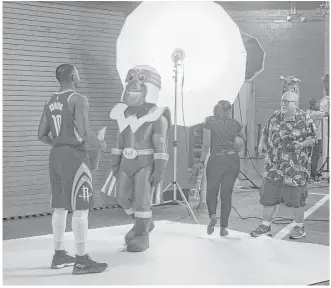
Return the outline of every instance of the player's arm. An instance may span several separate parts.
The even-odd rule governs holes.
[[[52,140],[50,136],[49,137],[50,127],[48,121],[48,119],[45,112],[45,107],[42,116],[40,120],[38,131],[38,140],[48,145],[52,145]],[[45,106],[46,108],[46,105]]]
[[[101,141],[97,139],[96,134],[91,131],[89,124],[89,104],[87,98],[83,96],[79,95],[76,94],[74,99],[74,116],[76,124],[77,129],[79,134],[85,143],[87,143],[98,149],[105,149],[106,145],[104,141]]]
[[[162,115],[158,120],[158,121],[153,124],[153,132],[152,141],[154,149],[154,162],[155,160],[154,170],[149,180],[152,184],[153,187],[163,179],[169,157],[167,150],[167,137],[169,125],[168,120]]]

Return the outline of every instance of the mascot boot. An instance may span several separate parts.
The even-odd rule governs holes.
[[[135,226],[135,224],[132,229],[125,235],[125,242],[127,246],[132,240],[135,236],[134,232]],[[155,227],[154,221],[152,220],[150,225],[149,232],[150,233]]]
[[[127,251],[130,252],[142,252],[149,248],[149,230],[152,222],[152,218],[140,218],[136,217],[135,220],[134,232],[134,236],[130,243],[128,243],[127,247]]]

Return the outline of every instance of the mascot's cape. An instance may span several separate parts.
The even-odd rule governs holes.
[[[127,117],[125,117],[125,111],[129,106],[124,103],[117,103],[113,108],[110,113],[110,118],[117,121],[120,133],[124,131],[124,129],[129,125],[134,134],[144,123],[153,122],[157,121],[163,114],[168,121],[168,133],[170,130],[172,125],[171,122],[171,116],[169,108],[165,107],[154,107],[149,110],[147,114],[139,118],[135,115],[130,115]]]

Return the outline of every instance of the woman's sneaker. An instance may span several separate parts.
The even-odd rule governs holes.
[[[52,260],[51,269],[60,269],[65,267],[72,266],[75,264],[75,257],[69,255],[67,251],[63,250],[55,250],[55,253]]]
[[[224,227],[220,227],[220,236],[224,237],[228,235],[228,230]]]
[[[214,228],[217,223],[217,219],[215,214],[215,216],[213,215],[212,215],[209,223],[207,227],[207,234],[210,235],[214,232]]]
[[[272,236],[271,235],[271,226],[263,225],[265,224],[260,224],[256,229],[250,232],[250,235],[253,237],[258,237],[262,235]]]
[[[75,275],[79,275],[93,273],[98,273],[102,272],[108,268],[108,264],[104,263],[99,263],[91,259],[88,254],[85,254],[87,255],[81,256],[76,255],[76,261],[74,265],[73,272],[71,272]]]

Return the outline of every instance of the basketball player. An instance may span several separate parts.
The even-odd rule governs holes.
[[[90,160],[86,152],[85,143],[90,144],[96,149],[102,150],[106,149],[106,143],[97,139],[96,135],[90,130],[88,117],[89,109],[89,104],[86,97],[75,92],[80,80],[78,72],[72,64],[62,64],[56,68],[56,77],[60,84],[60,90],[54,93],[45,104],[43,114],[40,121],[38,133],[38,139],[44,143],[52,146],[49,159],[49,165],[51,188],[51,206],[54,210],[52,218],[53,237],[55,253],[51,265],[52,270],[74,265],[72,273],[76,275],[102,272],[109,266],[105,263],[98,263],[92,260],[87,253],[88,223],[88,210],[94,206],[94,197],[90,167]],[[76,257],[69,256],[64,247],[64,235],[68,210],[73,211],[72,224],[76,247]]]

